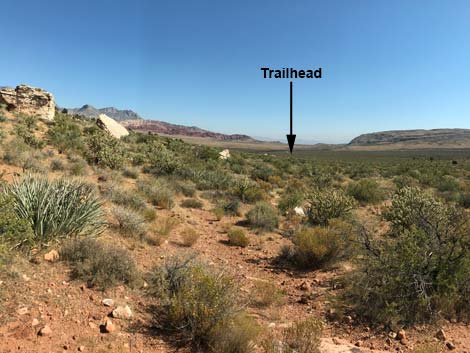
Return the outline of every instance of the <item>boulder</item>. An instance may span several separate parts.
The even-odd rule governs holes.
[[[122,319],[128,319],[132,318],[133,314],[132,311],[128,305],[124,305],[126,306],[119,306],[115,309],[112,312],[112,314],[113,318]]]
[[[219,153],[219,158],[223,160],[226,160],[230,158],[230,151],[227,149],[225,149]]]
[[[8,110],[13,112],[31,116],[37,116],[49,121],[53,121],[55,113],[55,101],[52,94],[40,88],[37,88],[26,85],[18,85],[15,89],[7,87],[0,88],[0,104],[5,104]]]
[[[55,251],[54,249],[44,255],[44,260],[48,261],[49,262],[54,262],[58,260],[59,258],[59,254],[56,249]]]
[[[305,213],[302,207],[298,206],[300,207],[295,207],[294,209],[294,213],[299,216],[303,216],[301,217],[305,216]]]
[[[113,119],[104,114],[100,114],[97,119],[96,122],[97,126],[102,129],[106,131],[112,136],[119,139],[124,136],[130,135],[129,134],[129,133],[125,127],[124,127]]]

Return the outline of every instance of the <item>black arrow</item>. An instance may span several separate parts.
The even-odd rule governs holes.
[[[292,155],[294,145],[295,143],[296,136],[293,132],[293,83],[294,82],[290,81],[290,134],[286,134],[290,152]]]

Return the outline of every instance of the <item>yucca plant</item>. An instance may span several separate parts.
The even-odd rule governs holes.
[[[49,180],[42,177],[31,175],[15,180],[11,185],[5,185],[5,192],[14,198],[14,208],[19,218],[25,219],[29,221],[33,230],[36,242],[47,243],[55,239],[83,235],[92,236],[101,233],[104,229],[106,224],[99,199],[94,192],[93,186],[82,181],[65,179]]]

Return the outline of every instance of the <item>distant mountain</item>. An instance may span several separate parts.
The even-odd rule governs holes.
[[[424,145],[430,147],[454,146],[457,147],[470,147],[470,129],[441,129],[421,130],[403,130],[387,131],[363,134],[351,140],[348,146],[380,146],[401,145],[405,147],[412,146],[419,146]]]
[[[86,104],[80,108],[73,108],[67,109],[70,114],[74,114],[84,116],[88,118],[96,118],[100,114],[105,114],[110,117],[117,121],[130,120],[142,120],[142,118],[135,112],[131,110],[121,110],[114,107],[110,107],[102,108],[98,109],[90,105]]]
[[[209,138],[224,141],[258,142],[250,136],[239,134],[233,134],[229,135],[220,133],[213,132],[199,128],[195,126],[189,126],[178,125],[156,120],[127,120],[121,122],[122,125],[131,130],[143,132],[149,132],[158,134],[173,135],[194,137]]]

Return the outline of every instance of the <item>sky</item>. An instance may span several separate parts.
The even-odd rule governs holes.
[[[54,94],[58,105],[65,107],[79,107],[87,103],[97,107],[114,106],[121,109],[132,109],[145,118],[199,127],[223,133],[239,133],[284,141],[289,129],[289,79],[264,79],[260,67],[308,69],[322,68],[322,79],[294,79],[294,131],[297,141],[343,143],[362,133],[387,130],[426,128],[470,128],[470,2],[466,0],[336,0],[322,1],[240,0],[154,1],[150,0],[116,1],[41,1],[23,0],[2,2],[0,14],[2,33],[0,44],[0,86],[13,86],[24,83],[43,88]]]

